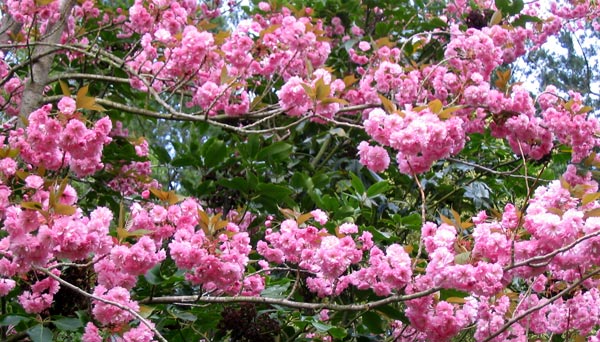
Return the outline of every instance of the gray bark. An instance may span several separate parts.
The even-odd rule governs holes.
[[[61,0],[60,5],[61,19],[49,28],[47,34],[36,42],[43,44],[37,44],[33,49],[31,58],[30,73],[25,83],[20,110],[20,116],[25,117],[40,106],[43,98],[44,88],[48,81],[52,63],[54,58],[54,53],[50,53],[54,47],[50,45],[59,43],[66,24],[67,18],[74,4],[74,0]]]

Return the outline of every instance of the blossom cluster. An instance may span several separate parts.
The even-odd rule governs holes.
[[[330,43],[316,39],[324,29],[322,23],[312,24],[308,17],[295,18],[288,9],[265,16],[257,13],[251,20],[240,25],[229,34],[222,36],[208,31],[199,26],[189,24],[189,17],[199,21],[208,14],[203,10],[199,12],[196,5],[190,2],[173,2],[166,6],[158,6],[138,0],[129,11],[129,18],[125,25],[131,34],[135,33],[141,35],[141,50],[126,62],[132,76],[131,83],[134,88],[146,91],[150,88],[158,92],[168,90],[183,79],[194,95],[188,105],[199,106],[208,116],[223,112],[229,115],[239,115],[247,113],[250,107],[249,80],[257,76],[266,81],[279,75],[286,81],[292,81],[288,88],[298,84],[295,77],[302,78],[308,76],[318,79],[319,75],[310,76],[305,59],[316,69],[323,65],[330,52]],[[322,104],[321,112],[330,113],[337,111],[337,106]],[[295,109],[289,115],[299,115]],[[287,98],[301,96],[288,94]]]
[[[457,153],[464,147],[465,137],[462,127],[462,119],[455,117],[446,120],[442,120],[428,108],[416,112],[408,110],[398,114],[387,114],[381,109],[375,109],[370,112],[368,117],[364,122],[365,131],[377,142],[384,146],[389,146],[397,151],[397,160],[400,171],[409,174],[421,173],[427,171],[435,161]],[[385,157],[380,157],[383,153],[382,149],[368,148],[361,150],[361,161],[375,171],[379,171],[386,166]],[[383,165],[376,165],[383,162]]]
[[[279,231],[268,228],[264,239],[257,243],[257,251],[268,261],[275,264],[294,264],[306,271],[309,275],[306,280],[307,288],[321,297],[340,294],[351,285],[363,290],[371,289],[380,296],[388,295],[405,287],[410,281],[412,273],[410,257],[401,245],[393,244],[388,246],[385,252],[373,244],[372,235],[368,232],[364,232],[359,236],[355,236],[358,232],[357,226],[350,223],[344,223],[338,227],[339,236],[329,234],[326,229],[304,224],[300,225],[294,219],[287,219],[281,223]],[[369,253],[365,264],[361,264],[365,252]],[[319,221],[320,213],[315,213],[315,219]],[[269,264],[262,264],[268,270]],[[323,224],[328,220],[322,220]]]
[[[94,322],[85,326],[84,341],[102,341],[108,332],[126,341],[151,341],[153,325],[135,321],[140,306],[134,295],[138,279],[169,258],[184,272],[187,283],[209,295],[261,295],[271,270],[280,266],[298,268],[305,276],[306,288],[320,297],[340,295],[351,286],[382,296],[417,293],[434,288],[440,292],[418,295],[404,303],[409,324],[396,322],[392,328],[395,339],[448,340],[469,326],[475,325],[475,339],[482,340],[497,333],[496,341],[525,340],[529,332],[562,334],[573,330],[600,341],[599,281],[595,278],[581,279],[599,266],[600,230],[598,185],[589,174],[581,176],[571,164],[561,179],[537,188],[523,208],[508,203],[499,217],[491,218],[485,211],[472,218],[472,228],[444,223],[425,222],[421,228],[422,252],[398,244],[376,245],[371,234],[348,222],[335,227],[322,210],[313,210],[308,220],[288,219],[275,228],[272,217],[267,219],[264,238],[256,238],[258,272],[251,268],[253,247],[249,228],[254,216],[205,210],[195,198],[150,200],[150,191],[161,194],[152,178],[148,142],[143,139],[133,143],[138,160],[103,165],[104,146],[126,133],[105,116],[93,122],[83,117],[74,98],[65,95],[55,105],[47,103],[23,118],[23,125],[2,136],[0,166],[0,297],[20,287],[17,300],[28,314],[40,314],[49,308],[60,287],[56,278],[68,262],[92,263],[96,273],[91,311]],[[569,101],[562,100],[551,86],[535,100],[524,87],[506,83],[506,65],[525,53],[529,42],[536,47],[565,25],[599,16],[587,2],[579,2],[570,8],[551,5],[553,17],[533,26],[492,25],[464,30],[460,25],[469,5],[463,0],[449,3],[448,32],[430,31],[420,43],[422,47],[438,37],[445,46],[443,62],[435,65],[408,65],[402,48],[360,39],[365,32],[354,26],[348,36],[339,17],[328,24],[310,17],[312,9],[304,9],[299,18],[286,8],[275,12],[268,3],[259,3],[257,13],[230,32],[213,32],[205,19],[217,18],[221,8],[194,1],[137,0],[129,10],[103,16],[92,1],[81,1],[72,8],[72,17],[60,18],[60,1],[6,0],[3,10],[24,27],[22,33],[46,34],[48,26],[65,19],[66,29],[61,41],[88,45],[87,37],[76,38],[77,25],[92,18],[103,24],[123,23],[119,36],[140,38],[123,63],[133,88],[146,92],[187,94],[187,106],[209,116],[247,114],[253,99],[262,99],[256,88],[277,89],[271,103],[290,116],[312,115],[317,123],[330,121],[346,105],[367,105],[361,122],[370,139],[358,145],[360,162],[377,173],[389,168],[390,150],[395,152],[398,169],[405,174],[425,173],[437,161],[460,153],[470,133],[489,130],[494,137],[507,140],[515,154],[539,160],[551,152],[556,142],[572,147],[572,163],[582,162],[598,145],[599,122],[588,116],[580,94],[571,91]],[[108,186],[126,196],[142,193],[116,221],[112,211],[101,206],[88,213],[80,208],[77,190],[59,175],[68,169],[79,179],[103,170],[122,174],[108,182]],[[17,115],[25,82],[14,75],[5,53],[1,51],[0,72],[3,93],[0,106],[8,115]],[[324,66],[340,35],[359,78],[356,82],[339,80]],[[569,296],[551,299],[564,288],[579,283]],[[495,10],[491,1],[472,1],[481,9]],[[66,53],[70,62],[92,50]],[[528,288],[518,295],[506,288],[511,284]],[[448,299],[446,290],[453,290],[463,297]],[[535,16],[535,2],[522,12]],[[523,313],[527,318],[505,325]]]
[[[71,117],[74,111],[74,100],[70,98],[64,98],[60,105],[66,118],[62,120],[52,114],[52,104],[45,105],[31,113],[28,118],[28,124],[25,129],[19,128],[11,132],[9,138],[9,146],[20,151],[20,156],[25,162],[37,167],[41,167],[51,170],[57,170],[68,166],[77,176],[82,177],[90,175],[104,168],[101,160],[103,147],[111,141],[109,134],[112,128],[111,119],[105,117],[95,122],[93,128],[88,128],[80,118]]]
[[[185,278],[193,284],[201,285],[204,290],[210,293],[226,293],[232,295],[240,293],[246,295],[258,295],[264,288],[264,279],[258,275],[245,277],[245,273],[249,260],[248,256],[251,250],[250,239],[247,232],[240,232],[239,227],[233,223],[228,223],[224,232],[215,237],[207,235],[203,230],[183,229],[179,228],[169,246],[171,256],[179,268],[190,271]]]
[[[380,103],[379,94],[391,96],[402,109],[387,113],[380,109],[367,110],[363,124],[365,130],[375,142],[385,147],[390,147],[397,152],[397,160],[400,171],[407,174],[416,174],[428,171],[434,162],[462,151],[467,134],[489,129],[494,137],[506,139],[515,153],[538,160],[549,154],[557,141],[573,148],[572,162],[581,162],[600,142],[595,136],[600,128],[596,120],[587,117],[587,109],[582,104],[581,95],[571,91],[571,100],[567,102],[559,99],[555,88],[550,87],[538,100],[542,111],[536,110],[534,99],[523,86],[513,85],[506,89],[491,87],[492,72],[501,65],[510,62],[527,51],[523,48],[524,40],[532,34],[519,29],[509,30],[496,25],[490,28],[472,29],[462,32],[455,26],[445,54],[447,65],[425,66],[422,71],[400,67],[397,51],[384,46],[371,56],[370,67],[364,70],[358,89],[345,92],[344,96],[351,103]],[[389,163],[384,148],[370,146],[364,141],[359,147],[359,155],[362,163],[374,171],[379,172],[385,170]],[[450,106],[447,110],[431,111],[436,100],[443,106]],[[516,55],[506,56],[506,50]],[[495,86],[508,87],[497,82]],[[413,107],[421,103],[430,105]]]

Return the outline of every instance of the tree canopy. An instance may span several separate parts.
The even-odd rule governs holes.
[[[600,126],[591,88],[594,50],[582,44],[583,57],[577,57],[574,37],[596,34],[600,9],[594,1],[525,2],[521,0],[347,0],[198,1],[194,0],[0,0],[0,30],[0,339],[4,341],[362,341],[459,341],[600,340],[600,194],[597,181]],[[550,37],[558,37],[569,49],[564,61],[580,73],[571,73],[543,54]],[[513,75],[534,75],[542,67],[541,90]]]

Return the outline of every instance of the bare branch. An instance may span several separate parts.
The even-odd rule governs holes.
[[[446,158],[446,160],[462,164],[473,167],[480,170],[496,175],[511,177],[518,178],[523,178],[531,180],[536,180],[537,178],[535,177],[524,175],[515,174],[513,173],[523,165],[519,165],[519,166],[513,170],[509,171],[497,171],[488,167],[471,162],[458,159],[454,158]]]
[[[557,300],[567,294],[581,284],[586,280],[600,273],[600,269],[595,270],[595,271],[588,274],[558,293],[554,296],[550,298],[545,302],[541,304],[524,311],[519,315],[511,319],[496,331],[481,342],[486,342],[491,340],[498,336],[504,332],[514,324],[532,313],[541,309]]]
[[[151,298],[139,301],[142,304],[186,304],[198,302],[203,303],[256,303],[274,305],[278,305],[292,308],[317,310],[326,309],[340,311],[362,311],[369,310],[392,303],[402,302],[426,296],[441,290],[438,286],[423,291],[408,295],[398,295],[392,296],[376,301],[360,304],[313,303],[299,302],[284,299],[263,297],[241,296],[226,297],[192,296],[168,296]]]
[[[545,263],[549,261],[553,257],[560,253],[562,253],[571,249],[578,244],[584,241],[593,237],[600,236],[600,231],[596,231],[596,232],[586,235],[563,247],[555,250],[553,252],[543,255],[530,258],[514,264],[504,268],[505,272],[518,267],[528,266],[535,267],[540,265],[536,265],[537,262],[541,263]]]
[[[45,274],[51,278],[57,281],[62,285],[84,296],[103,303],[114,306],[131,314],[143,324],[151,330],[158,339],[162,342],[168,342],[152,324],[138,313],[130,308],[120,303],[110,300],[99,297],[89,293],[70,283],[49,271],[48,269],[38,267],[37,270]]]
[[[60,74],[52,76],[48,78],[48,85],[59,80],[72,79],[83,79],[94,80],[105,81],[113,83],[121,83],[130,84],[130,78],[124,78],[106,75],[98,74],[76,73],[60,73]]]

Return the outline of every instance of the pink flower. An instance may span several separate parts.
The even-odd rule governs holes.
[[[103,340],[99,333],[98,329],[92,322],[88,322],[85,328],[85,331],[83,336],[82,337],[82,341],[85,342],[103,342]]]
[[[50,307],[53,301],[53,297],[59,290],[59,282],[49,277],[34,283],[31,287],[31,291],[25,291],[17,298],[27,313],[39,313]]]
[[[17,169],[17,162],[13,159],[9,157],[0,160],[0,171],[6,176],[12,176],[16,173]]]
[[[136,276],[144,274],[158,263],[166,258],[165,250],[157,250],[155,242],[147,236],[142,236],[135,244],[130,247],[123,245],[113,247],[111,251],[111,258],[119,269]]]
[[[123,342],[150,342],[155,341],[153,338],[154,334],[150,328],[141,322],[137,327],[133,328],[126,332],[123,336]],[[154,327],[154,323],[149,323],[150,325]]]
[[[266,2],[259,2],[258,6],[261,11],[267,12],[271,10],[271,6]]]
[[[328,217],[326,213],[319,209],[314,209],[316,210],[311,211],[311,216],[312,214],[313,219],[322,225],[324,225],[327,223],[328,219]]]
[[[358,46],[360,50],[365,52],[369,50],[370,50],[371,47],[369,43],[365,41],[361,41]]]
[[[10,279],[0,279],[0,297],[6,296],[11,290],[15,287],[16,283],[14,280]]]
[[[312,106],[311,105],[310,100],[302,84],[304,83],[301,78],[294,76],[289,79],[281,88],[277,93],[279,98],[279,102],[283,109],[286,110],[289,115],[294,116],[299,116],[307,113]]]
[[[389,156],[387,152],[383,147],[379,146],[370,146],[366,141],[362,141],[358,147],[359,152],[358,153],[361,163],[371,170],[375,172],[382,172],[386,170],[389,166],[390,160]]]
[[[330,317],[329,316],[329,310],[327,309],[322,309],[319,313],[319,319],[322,321],[328,321]]]
[[[76,102],[71,97],[65,96],[58,102],[58,109],[64,114],[69,116],[73,114],[75,112],[76,108]]]
[[[346,222],[348,223],[343,223],[343,224],[339,226],[339,232],[343,234],[351,234],[358,233],[358,228],[355,224]]]
[[[113,324],[115,325],[127,323],[135,317],[130,312],[123,310],[113,305],[102,302],[97,300],[93,300],[94,307],[93,307],[92,312],[95,318],[104,325],[109,325]],[[117,287],[107,290],[103,285],[98,285],[94,291],[94,295],[101,298],[118,303],[134,311],[138,311],[139,309],[137,302],[131,300],[129,291],[121,287]]]
[[[44,183],[44,179],[39,176],[35,175],[30,175],[25,178],[26,187],[33,189],[38,189],[42,187]]]

